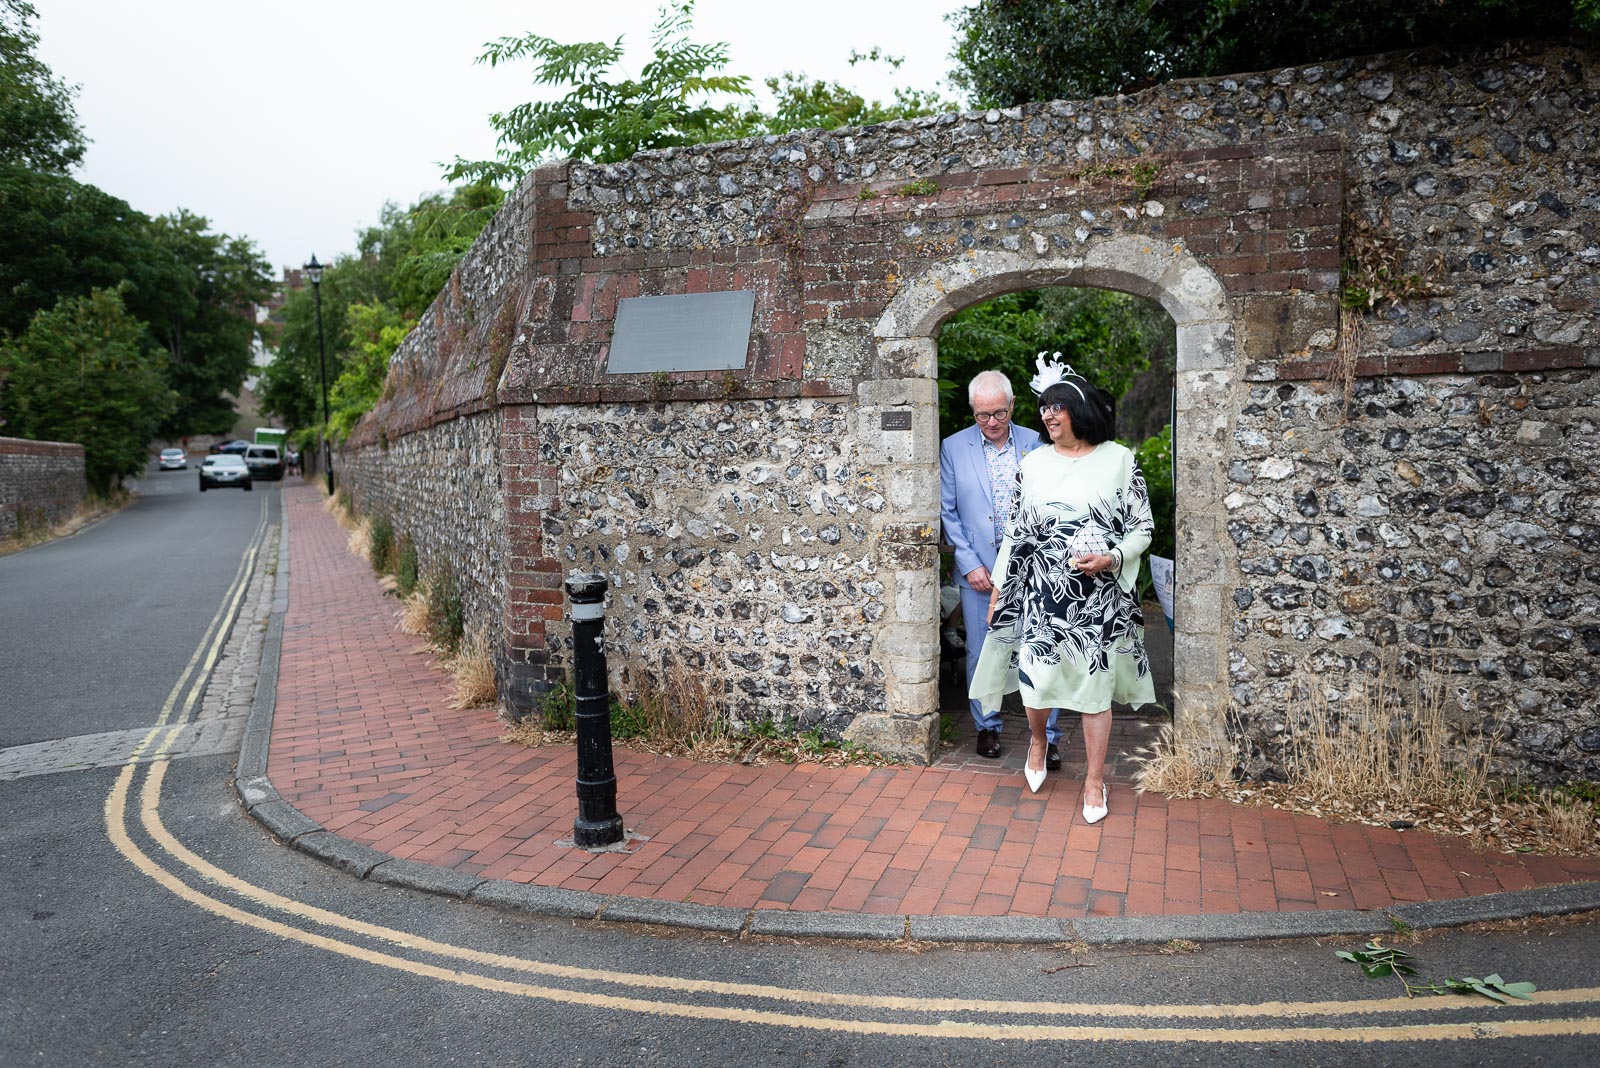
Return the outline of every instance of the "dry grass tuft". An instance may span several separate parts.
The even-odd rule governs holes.
[[[1191,740],[1178,736],[1171,726],[1164,726],[1149,750],[1142,751],[1136,779],[1138,789],[1177,798],[1216,796],[1219,789],[1227,783],[1228,765]]]
[[[457,653],[445,661],[445,667],[452,679],[454,689],[451,704],[452,708],[461,709],[491,706],[497,701],[498,695],[489,643],[483,633],[474,631],[462,643]]]
[[[1544,787],[1531,801],[1510,801],[1500,816],[1500,823],[1495,828],[1498,837],[1513,849],[1544,851],[1568,855],[1592,855],[1600,851],[1600,815],[1592,802]],[[1520,832],[1524,828],[1536,828],[1541,832],[1535,836]]]
[[[352,530],[359,524],[350,505],[350,497],[342,491],[333,495],[324,497],[323,507],[341,528],[348,530]]]
[[[500,740],[504,743],[521,745],[532,748],[548,745],[555,746],[572,746],[576,744],[576,732],[568,730],[548,730],[537,717],[531,717],[525,720],[509,724],[505,733]]]
[[[644,673],[635,678],[634,694],[625,701],[612,700],[611,725],[614,741],[644,752],[705,762],[762,765],[772,761],[838,766],[849,764],[884,766],[895,763],[880,754],[822,738],[819,732],[781,733],[771,724],[757,724],[746,734],[732,729],[724,682],[716,673],[672,664],[658,676]],[[502,740],[529,746],[572,743],[573,693],[564,684],[549,694],[538,717],[512,726]]]
[[[701,759],[723,750],[730,734],[722,691],[717,676],[691,672],[679,664],[663,670],[660,680],[648,672],[638,673],[631,713],[638,718],[631,726],[629,742],[645,752]]]
[[[53,522],[26,522],[19,514],[19,522],[11,536],[0,539],[0,556],[73,535],[93,523],[121,509],[133,500],[134,494],[126,490],[119,489],[104,496],[96,494],[87,498],[70,514]]]
[[[401,610],[398,615],[398,626],[401,631],[409,635],[421,637],[426,635],[431,611],[429,601],[429,584],[424,581],[409,595],[403,598]]]
[[[1241,756],[1237,750],[1217,758],[1167,731],[1143,759],[1137,778],[1139,788],[1180,798],[1219,797],[1236,804],[1265,805],[1321,817],[1384,826],[1414,827],[1469,839],[1476,848],[1571,854],[1600,854],[1600,823],[1594,803],[1570,792],[1543,790],[1536,793],[1492,775],[1496,739],[1459,734],[1447,722],[1444,687],[1423,682],[1401,683],[1385,671],[1369,682],[1356,682],[1343,702],[1329,702],[1320,680],[1310,680],[1309,695],[1283,748],[1286,782],[1234,782],[1227,776]]]
[[[371,519],[364,518],[351,524],[347,544],[348,552],[364,560],[370,558],[372,539],[372,528]]]
[[[1464,743],[1456,738],[1444,715],[1444,692],[1442,686],[1395,687],[1381,671],[1375,682],[1357,687],[1339,710],[1331,705],[1320,686],[1312,689],[1307,728],[1291,737],[1289,757],[1293,780],[1312,802],[1336,814],[1363,812],[1414,822],[1417,815],[1468,810],[1490,795],[1490,774],[1495,738]]]

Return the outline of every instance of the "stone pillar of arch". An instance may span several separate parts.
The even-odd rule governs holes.
[[[1210,750],[1222,741],[1227,703],[1225,578],[1235,564],[1224,527],[1225,464],[1241,381],[1236,373],[1233,319],[1226,293],[1217,276],[1181,245],[1134,237],[1113,237],[1096,244],[1081,256],[1042,258],[1007,252],[974,252],[928,267],[896,293],[874,327],[879,367],[908,377],[863,382],[858,399],[867,415],[887,398],[913,407],[913,438],[896,462],[907,485],[935,487],[933,492],[890,496],[895,522],[885,528],[915,530],[938,525],[937,333],[944,320],[960,309],[1008,292],[1049,287],[1081,287],[1120,290],[1157,300],[1177,324],[1177,409],[1173,449],[1178,459],[1174,666],[1175,726],[1181,736]],[[938,604],[936,563],[892,572],[894,614],[881,636],[888,678],[886,712],[857,718],[847,735],[863,744],[903,750],[907,738],[928,738],[928,756],[937,737]],[[891,547],[890,557],[919,558]]]

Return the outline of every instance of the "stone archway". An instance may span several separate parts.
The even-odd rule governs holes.
[[[1180,244],[1116,236],[1095,245],[1079,257],[1038,258],[1007,252],[975,252],[930,266],[897,292],[875,324],[874,338],[885,365],[899,364],[930,380],[937,377],[937,333],[941,324],[959,309],[1007,292],[1056,286],[1114,289],[1154,299],[1171,315],[1177,327],[1176,382],[1180,416],[1174,428],[1174,452],[1183,460],[1175,493],[1178,530],[1174,657],[1175,726],[1186,737],[1207,745],[1222,740],[1227,703],[1225,636],[1221,633],[1224,562],[1219,518],[1226,468],[1230,405],[1223,403],[1233,384],[1234,328],[1224,287],[1218,277]],[[925,685],[891,686],[890,714],[908,718],[937,714],[937,699]],[[923,626],[936,635],[937,603],[928,593],[936,583],[916,583],[925,618],[913,618],[913,605],[901,605],[902,625]],[[926,409],[913,417],[918,426],[938,425],[936,391],[907,386],[904,394]],[[938,522],[937,503],[927,502],[898,518],[903,522]],[[890,660],[895,678],[921,679],[930,671],[926,666]],[[932,480],[937,481],[937,452],[934,448]]]

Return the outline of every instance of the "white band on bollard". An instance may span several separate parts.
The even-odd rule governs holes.
[[[602,603],[594,603],[590,604],[572,604],[570,614],[572,620],[589,620],[602,619],[604,615],[604,607]]]

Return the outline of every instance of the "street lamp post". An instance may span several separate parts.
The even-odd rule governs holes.
[[[332,496],[334,489],[334,475],[331,457],[331,443],[329,437],[329,409],[326,377],[325,350],[320,295],[320,284],[324,268],[314,255],[304,267],[313,287],[314,294],[319,352],[319,370],[323,415],[322,443],[328,495]]]

